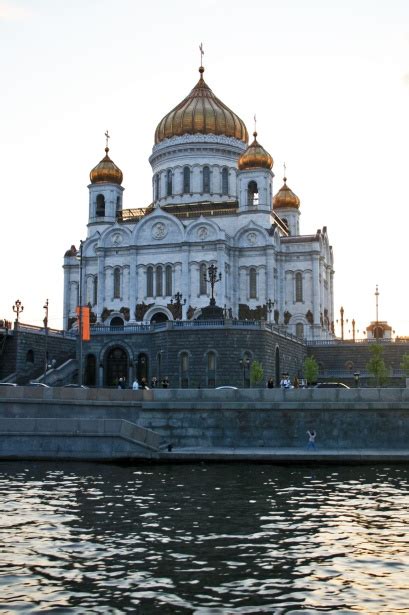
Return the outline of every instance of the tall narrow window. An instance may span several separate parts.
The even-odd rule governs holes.
[[[191,190],[190,185],[190,168],[188,167],[184,167],[183,172],[183,193],[185,194],[190,193]]]
[[[105,199],[104,195],[100,194],[98,194],[96,198],[96,216],[99,217],[104,217],[105,215]]]
[[[295,278],[295,301],[298,302],[302,302],[303,300],[303,283],[302,274],[300,273],[296,273]]]
[[[165,271],[165,295],[167,296],[171,296],[172,294],[172,267],[171,265],[167,265]]]
[[[296,336],[300,338],[304,338],[304,327],[303,323],[297,323],[296,326]]]
[[[116,215],[117,213],[117,216],[121,209],[121,200],[120,196],[117,196],[116,203]]]
[[[207,355],[207,385],[210,389],[215,387],[216,379],[216,356],[214,352],[209,352]]]
[[[224,195],[228,195],[229,189],[229,173],[227,168],[223,168],[222,173],[222,194]]]
[[[155,177],[155,200],[159,200],[160,196],[160,176],[158,173]]]
[[[203,193],[210,193],[210,170],[208,166],[203,167]]]
[[[156,269],[156,295],[157,297],[162,296],[163,292],[163,271],[162,266],[157,266]]]
[[[180,355],[180,372],[181,388],[188,388],[189,384],[189,356],[187,352],[182,352]]]
[[[207,269],[206,264],[201,264],[200,267],[200,278],[199,291],[200,295],[207,295],[207,280],[206,282],[207,274]]]
[[[248,187],[247,193],[248,197],[248,206],[253,206],[258,204],[259,200],[258,188],[257,183],[253,180],[249,182]]]
[[[167,182],[167,196],[172,196],[173,192],[173,186],[172,175],[172,171],[169,169],[167,172],[166,178]]]
[[[147,297],[153,297],[153,267],[149,266],[146,273],[147,277],[147,287],[146,293]]]
[[[98,299],[98,276],[96,275],[93,280],[93,305],[97,305]]]
[[[113,294],[114,298],[120,298],[121,294],[120,292],[121,272],[119,268],[115,268],[114,271],[114,292]]]
[[[249,295],[251,299],[256,299],[257,297],[257,273],[255,268],[251,268],[249,272]]]

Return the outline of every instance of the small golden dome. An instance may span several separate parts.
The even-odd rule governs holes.
[[[123,178],[122,172],[115,164],[108,155],[109,150],[108,145],[105,149],[106,154],[104,158],[91,170],[90,175],[91,184],[106,182],[112,183],[116,184],[121,185]]]
[[[235,138],[247,144],[248,140],[248,135],[246,127],[243,121],[221,101],[215,96],[203,79],[204,67],[199,67],[200,79],[188,96],[160,120],[155,132],[155,144],[159,143],[165,139],[186,134],[209,134],[222,135]]]
[[[238,163],[239,170],[246,170],[256,168],[264,168],[271,169],[273,165],[273,159],[269,153],[257,142],[257,132],[253,132],[254,139],[245,152],[240,156]]]
[[[284,208],[300,208],[300,200],[298,196],[294,194],[292,190],[286,184],[288,178],[284,177],[284,183],[281,188],[273,198],[273,209]]]

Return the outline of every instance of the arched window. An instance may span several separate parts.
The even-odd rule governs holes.
[[[162,266],[157,266],[156,269],[156,297],[161,296],[162,296],[163,292],[163,271]]]
[[[207,385],[210,389],[215,387],[216,379],[216,354],[213,352],[209,352],[207,355]]]
[[[117,196],[116,203],[116,212],[117,216],[118,214],[121,209],[121,200],[120,196]]]
[[[167,181],[167,196],[172,196],[173,192],[173,182],[172,171],[169,169],[167,172],[167,177],[166,175]]]
[[[172,267],[171,265],[167,265],[165,271],[165,295],[167,296],[171,296],[172,294]]]
[[[210,170],[208,166],[203,167],[203,188],[202,192],[205,193],[210,193]]]
[[[257,297],[257,272],[255,268],[250,268],[249,273],[249,295],[251,299],[256,299]]]
[[[90,354],[86,356],[85,365],[85,374],[84,383],[88,386],[96,386],[96,375],[97,377],[96,368],[96,358],[94,354]]]
[[[247,196],[248,206],[253,206],[258,204],[259,200],[259,196],[257,183],[253,180],[249,182],[247,192]]]
[[[93,294],[92,292],[93,298],[92,296],[93,301],[92,305],[96,305],[98,300],[98,277],[96,274],[93,279]]]
[[[120,268],[115,268],[114,271],[114,290],[113,295],[114,299],[116,298],[120,298],[121,294],[120,289],[121,291],[120,285],[121,287],[121,273]]]
[[[153,268],[154,267],[150,266],[147,268],[146,275],[146,279],[147,283],[146,288],[146,293],[147,297],[153,297]]]
[[[188,388],[189,384],[189,356],[187,352],[182,352],[180,355],[180,374],[181,388]]]
[[[229,173],[227,168],[223,168],[222,173],[222,194],[224,195],[228,195],[229,191]]]
[[[295,301],[298,302],[302,302],[303,300],[303,283],[302,274],[298,272],[298,273],[295,274]]]
[[[200,265],[200,276],[199,291],[200,295],[207,295],[207,270],[206,263],[205,265],[204,263]]]
[[[104,217],[105,215],[105,199],[104,195],[100,194],[98,194],[96,198],[96,216],[99,217]]]
[[[304,338],[304,327],[303,323],[297,323],[296,326],[296,336],[300,338]]]
[[[158,173],[155,177],[155,200],[158,200],[160,197],[160,176]]]
[[[190,184],[190,168],[188,167],[184,167],[183,172],[183,193],[185,194],[190,193],[191,189]]]
[[[26,358],[26,362],[30,363],[34,363],[34,351],[31,349],[27,351]]]

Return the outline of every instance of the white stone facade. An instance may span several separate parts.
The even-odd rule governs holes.
[[[110,324],[113,318],[126,318],[124,325],[140,321],[135,307],[145,304],[143,320],[147,322],[159,317],[172,319],[171,299],[179,291],[185,300],[182,319],[195,318],[209,302],[210,285],[203,282],[203,274],[211,264],[217,266],[222,280],[215,285],[215,302],[234,318],[241,319],[262,313],[266,319],[293,334],[310,339],[325,339],[333,337],[333,255],[325,227],[311,235],[301,235],[299,227],[300,209],[290,208],[272,212],[273,172],[265,168],[238,170],[238,159],[246,148],[245,143],[231,137],[198,134],[169,138],[154,146],[150,160],[153,171],[153,207],[143,216],[123,220],[123,187],[106,181],[89,185],[89,220],[87,237],[83,245],[82,292],[83,302],[89,304],[99,323]],[[64,327],[68,328],[74,321],[79,292],[80,268],[77,256],[67,253],[64,262]],[[248,195],[249,181],[257,182],[258,194],[250,199]],[[277,214],[286,221],[290,234],[286,231]],[[207,214],[197,214],[207,208]]]

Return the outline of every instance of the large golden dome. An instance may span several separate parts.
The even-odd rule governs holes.
[[[269,153],[257,142],[257,132],[253,132],[254,139],[245,152],[240,156],[238,163],[239,170],[244,170],[256,168],[264,168],[271,169],[273,165],[273,159]]]
[[[243,121],[221,101],[215,96],[203,79],[204,67],[199,67],[200,79],[189,95],[164,117],[159,123],[155,132],[155,144],[159,143],[165,139],[186,134],[212,134],[233,137],[247,144],[248,140],[248,135],[246,127]]]
[[[286,208],[300,208],[300,200],[298,196],[287,186],[287,179],[288,178],[284,177],[284,183],[281,188],[273,198],[273,209]]]
[[[107,182],[116,184],[121,185],[123,180],[123,176],[122,172],[115,164],[108,155],[109,150],[108,145],[105,149],[106,154],[104,158],[91,170],[90,175],[90,179],[92,184],[104,182]]]

